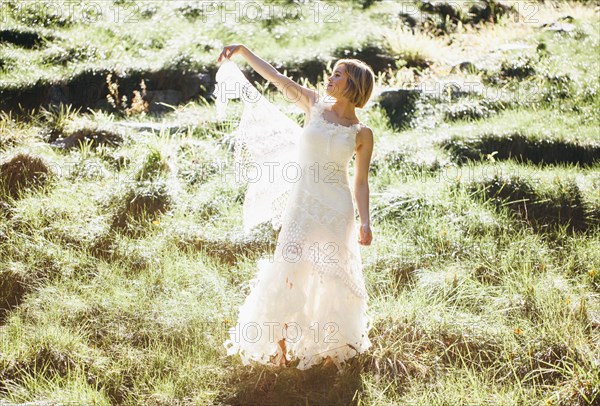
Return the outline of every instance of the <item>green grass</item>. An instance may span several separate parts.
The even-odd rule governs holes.
[[[242,208],[245,186],[217,170],[217,164],[230,165],[233,157],[226,143],[236,122],[214,122],[214,105],[197,99],[156,117],[67,108],[21,115],[5,112],[0,115],[0,165],[22,151],[42,159],[55,176],[38,188],[21,187],[18,195],[0,194],[0,403],[42,402],[72,404],[323,404],[392,405],[506,404],[587,405],[600,400],[600,249],[600,173],[598,165],[519,162],[488,151],[477,142],[521,134],[539,154],[538,141],[590,146],[600,143],[598,106],[598,18],[586,4],[564,3],[561,8],[539,6],[541,23],[573,14],[577,30],[572,36],[541,31],[533,25],[504,21],[437,37],[396,31],[397,4],[377,1],[365,9],[356,1],[352,10],[339,10],[342,23],[316,23],[305,35],[299,32],[308,22],[291,19],[242,23],[227,27],[214,18],[204,23],[191,2],[182,11],[151,2],[141,5],[139,24],[114,23],[108,15],[94,24],[67,23],[58,16],[7,15],[7,27],[16,26],[54,35],[50,44],[26,50],[3,42],[0,49],[3,88],[22,87],[37,79],[59,79],[88,68],[154,69],[168,66],[195,71],[215,60],[223,44],[243,41],[266,60],[286,66],[328,55],[340,46],[378,45],[394,55],[431,60],[431,69],[400,68],[379,75],[376,92],[434,79],[469,81],[470,75],[447,76],[449,67],[464,60],[486,59],[491,93],[504,89],[509,104],[485,118],[448,119],[442,112],[456,100],[425,100],[409,127],[399,132],[375,100],[357,114],[375,133],[370,205],[374,236],[373,245],[360,248],[374,325],[371,350],[352,359],[340,376],[318,366],[306,371],[242,365],[239,357],[227,357],[223,344],[256,271],[256,259],[271,252],[275,237],[264,229],[242,239]],[[118,144],[84,142],[62,150],[48,143],[83,129],[92,134],[118,134]],[[498,71],[519,56],[528,58],[535,72],[526,82],[500,77]],[[441,145],[449,140],[486,152],[476,160],[457,160]],[[534,48],[495,56],[487,51],[499,44],[524,41]],[[300,123],[303,117],[278,94],[271,98]],[[495,196],[480,191],[501,178],[510,184]],[[571,213],[587,226],[571,228],[555,213]],[[528,83],[542,90],[522,99],[517,95]],[[351,36],[339,27],[364,26],[365,31]],[[543,40],[549,54],[541,58],[534,46]],[[520,192],[530,199],[525,203],[512,201]],[[232,115],[241,113],[241,104],[233,102]],[[371,35],[388,33],[382,44]],[[486,97],[469,95],[477,104]],[[150,130],[150,124],[170,127]]]

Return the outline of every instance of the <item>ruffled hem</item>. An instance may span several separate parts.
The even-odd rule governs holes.
[[[328,355],[338,367],[356,355],[365,352],[372,345],[368,335],[372,319],[367,313],[367,299],[358,297],[350,291],[347,286],[338,279],[321,275],[313,270],[311,264],[304,262],[295,263],[271,262],[265,258],[258,260],[259,271],[256,278],[250,281],[251,292],[240,309],[237,324],[229,329],[229,338],[223,343],[228,355],[240,354],[243,365],[250,365],[252,361],[265,365],[275,365],[271,362],[272,356],[277,354],[279,349],[278,342],[285,337],[286,349],[286,358],[291,361],[300,360],[296,368],[304,370],[322,362]]]

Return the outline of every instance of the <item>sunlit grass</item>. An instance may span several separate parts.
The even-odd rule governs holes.
[[[504,21],[438,38],[397,30],[387,13],[397,13],[398,2],[376,2],[363,12],[359,4],[339,11],[340,23],[310,22],[313,30],[300,34],[309,22],[293,20],[229,25],[210,20],[202,25],[188,1],[148,10],[137,24],[115,24],[109,15],[94,24],[61,26],[55,17],[45,29],[60,34],[51,48],[26,50],[2,43],[0,55],[11,66],[27,62],[18,69],[3,70],[2,82],[17,86],[40,77],[59,78],[92,67],[160,69],[172,62],[193,69],[214,60],[223,44],[243,41],[268,61],[310,60],[339,46],[354,47],[377,40],[368,34],[385,32],[390,53],[434,61],[430,70],[401,69],[380,75],[375,93],[433,78],[442,81],[453,64],[484,57],[492,71],[514,56],[510,52],[494,58],[490,50],[517,41],[533,46],[513,54],[534,55],[537,80],[545,86],[544,75],[565,74],[571,78],[575,93],[543,103],[537,97],[484,119],[435,122],[432,127],[395,131],[385,111],[374,100],[357,114],[374,132],[377,170],[370,179],[374,244],[360,249],[374,323],[371,350],[353,359],[344,374],[334,377],[322,370],[274,372],[266,367],[243,367],[239,358],[226,357],[222,344],[255,275],[256,258],[273,250],[259,234],[241,240],[244,186],[213,165],[232,163],[226,140],[236,124],[215,122],[213,105],[205,101],[191,101],[159,116],[122,117],[97,110],[60,109],[28,115],[29,121],[5,112],[0,117],[0,163],[21,151],[46,159],[58,177],[39,190],[26,190],[16,199],[0,196],[0,401],[90,404],[245,404],[256,402],[311,404],[592,404],[599,399],[600,254],[598,224],[574,233],[559,225],[539,229],[510,209],[510,202],[481,199],[469,187],[486,183],[491,176],[519,177],[540,196],[560,196],[556,187],[572,179],[584,203],[600,214],[600,178],[597,165],[584,168],[571,164],[537,166],[488,156],[478,162],[454,163],[438,143],[453,136],[467,140],[490,134],[520,133],[530,137],[585,143],[598,143],[597,80],[598,17],[582,3],[538,4],[539,23]],[[48,133],[69,134],[81,127],[115,130],[124,138],[121,145],[96,147],[88,143],[61,151],[47,144]],[[171,203],[167,212],[138,213],[124,222],[133,229],[114,227],[113,218],[131,198],[155,190],[164,191]],[[538,26],[567,14],[575,17],[579,37],[540,32]],[[292,117],[302,119],[300,111],[277,95],[270,98]],[[540,40],[547,44],[551,57],[537,59],[535,47]],[[59,66],[53,62],[72,52],[82,56]],[[464,81],[483,81],[482,73],[455,76]],[[366,28],[348,37],[347,26]],[[241,104],[232,102],[232,118],[241,111]]]

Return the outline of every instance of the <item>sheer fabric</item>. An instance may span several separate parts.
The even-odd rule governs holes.
[[[302,128],[293,120],[284,114],[273,104],[266,100],[246,78],[234,62],[226,59],[220,67],[216,75],[217,84],[213,94],[216,98],[217,119],[224,120],[229,99],[242,99],[244,107],[238,128],[233,132],[234,152],[234,167],[232,168],[237,180],[247,183],[248,187],[243,206],[243,220],[244,232],[248,233],[254,226],[269,220],[275,230],[281,227],[281,216],[285,208],[293,183],[290,179],[294,176],[297,159],[297,144]]]

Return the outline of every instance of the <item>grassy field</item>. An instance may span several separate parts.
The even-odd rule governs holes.
[[[229,13],[201,2],[111,1],[76,3],[4,1],[0,6],[0,404],[36,402],[40,404],[256,405],[591,405],[600,403],[600,62],[600,5],[596,2],[441,2],[356,0],[351,2],[259,2],[275,12],[256,16],[246,3],[229,3]],[[265,226],[244,237],[241,217],[245,186],[224,170],[233,160],[230,139],[243,105],[232,101],[232,121],[217,121],[210,96],[222,46],[240,42],[301,83],[319,89],[334,60],[347,55],[367,61],[378,74],[373,100],[357,115],[376,135],[370,180],[373,244],[361,249],[373,323],[371,350],[350,360],[342,374],[318,366],[306,371],[243,365],[222,346],[255,273],[257,259],[272,252],[276,238]],[[301,124],[303,114],[237,58],[260,90]]]

